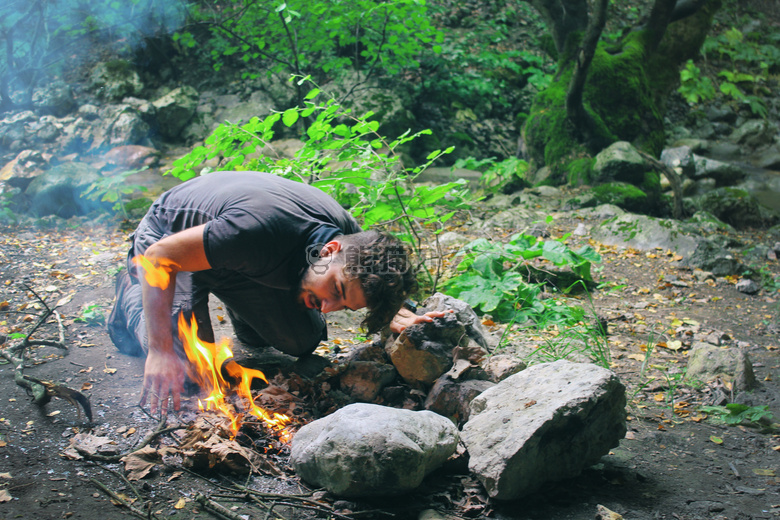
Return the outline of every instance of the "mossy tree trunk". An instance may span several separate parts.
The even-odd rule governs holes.
[[[658,156],[664,144],[663,119],[666,99],[679,80],[679,68],[697,54],[711,26],[713,15],[721,7],[721,0],[655,0],[644,24],[629,31],[615,44],[599,40],[607,19],[608,0],[525,0],[536,8],[544,18],[558,54],[558,72],[550,87],[538,94],[523,129],[523,137],[528,157],[536,168],[546,165],[552,169],[554,184],[585,182],[588,168],[572,167],[578,160],[590,158],[615,141],[628,141],[649,154]]]

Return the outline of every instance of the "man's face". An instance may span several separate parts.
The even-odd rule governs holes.
[[[330,242],[323,250],[319,259],[307,268],[301,281],[299,298],[302,304],[311,309],[318,309],[324,313],[345,309],[356,310],[367,306],[365,296],[357,278],[348,278],[344,272],[344,264],[342,258],[338,255],[340,246],[330,247],[335,242]]]

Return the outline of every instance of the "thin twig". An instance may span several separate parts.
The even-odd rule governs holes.
[[[230,520],[244,520],[244,518],[240,515],[231,511],[218,503],[199,493],[195,496],[195,500],[203,506],[203,508],[212,513],[215,513]]]
[[[86,452],[77,445],[75,447],[76,451],[88,460],[95,461],[112,463],[121,461],[121,459],[143,448],[152,442],[156,438],[167,433],[181,429],[187,428],[187,426],[182,424],[176,425],[169,427],[164,427],[166,424],[164,417],[158,425],[155,430],[152,431],[134,447],[126,452],[110,456],[95,454]]]
[[[143,497],[139,493],[133,484],[121,473],[113,470],[101,464],[95,463],[93,462],[96,466],[102,469],[111,473],[119,478],[125,482],[125,483],[139,500],[143,500]]]
[[[145,520],[152,516],[156,519],[156,516],[148,514],[136,508],[100,482],[93,478],[88,479],[102,491],[111,497],[111,499],[121,506],[125,507],[134,515]]]

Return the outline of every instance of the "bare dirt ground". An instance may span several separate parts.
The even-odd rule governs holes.
[[[0,520],[23,518],[49,519],[180,518],[415,518],[427,508],[458,517],[520,519],[592,519],[600,504],[628,519],[767,519],[780,517],[780,439],[775,433],[719,423],[699,410],[721,391],[734,400],[727,382],[716,381],[692,387],[682,383],[688,350],[671,346],[684,335],[719,333],[731,345],[738,344],[749,352],[760,387],[742,400],[768,407],[780,418],[779,312],[777,291],[750,296],[737,292],[733,279],[706,283],[694,281],[690,271],[678,269],[672,254],[599,247],[604,260],[596,272],[601,281],[625,286],[613,291],[597,291],[593,296],[598,313],[609,321],[612,367],[627,385],[629,435],[598,464],[572,480],[548,484],[535,495],[508,504],[489,500],[475,479],[454,465],[429,476],[419,490],[400,499],[346,501],[306,487],[287,465],[287,447],[262,428],[239,438],[257,450],[264,446],[267,465],[251,476],[231,473],[223,468],[187,468],[181,455],[160,459],[145,478],[127,481],[124,465],[110,457],[131,451],[159,422],[138,407],[144,360],[118,354],[99,319],[108,315],[113,299],[113,275],[126,258],[125,234],[113,225],[84,224],[54,231],[12,228],[0,229],[0,333],[6,338],[0,350],[16,344],[35,324],[43,308],[40,298],[60,313],[66,350],[49,346],[30,346],[30,365],[23,374],[78,390],[90,398],[93,419],[91,423],[68,401],[56,398],[40,409],[14,380],[15,366],[0,364]],[[332,410],[328,380],[312,383],[313,365],[260,355],[255,361],[265,369],[278,398],[267,404],[291,410],[299,423]],[[75,435],[86,433],[111,439],[113,443],[99,449],[105,460],[71,460],[65,453]],[[359,341],[351,318],[334,317],[331,340],[319,352],[331,358]],[[197,416],[194,398],[184,402],[182,414],[169,416],[168,424],[191,423]],[[58,323],[52,316],[31,338],[39,340],[58,340]],[[745,246],[778,241],[760,231],[737,236]],[[212,305],[217,336],[232,333],[216,302]],[[174,445],[181,441],[181,430],[157,436],[150,446]],[[759,262],[776,276],[780,270],[777,260]],[[577,223],[560,221],[553,233],[569,231]],[[221,513],[214,510],[214,502],[226,508]]]

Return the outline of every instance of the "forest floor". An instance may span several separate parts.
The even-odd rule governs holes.
[[[599,247],[604,261],[597,267],[598,278],[619,288],[592,294],[597,313],[608,320],[612,368],[628,387],[628,436],[598,464],[574,479],[545,485],[538,494],[508,504],[488,500],[474,476],[448,468],[430,475],[419,490],[400,499],[347,501],[307,488],[288,467],[286,445],[265,430],[236,439],[266,445],[265,466],[252,476],[231,474],[220,465],[210,470],[184,467],[187,457],[152,454],[149,474],[138,480],[126,480],[124,467],[115,456],[129,451],[160,422],[138,407],[144,360],[120,354],[112,344],[100,320],[109,314],[113,299],[114,275],[125,262],[127,235],[111,223],[76,226],[55,231],[4,228],[0,234],[0,332],[7,350],[34,326],[47,304],[60,314],[66,350],[50,346],[29,346],[31,364],[23,374],[78,390],[91,399],[92,423],[69,402],[56,398],[40,409],[14,380],[15,366],[0,363],[0,520],[23,518],[49,519],[178,518],[417,518],[424,509],[463,518],[593,519],[599,504],[627,519],[767,519],[780,517],[780,436],[748,426],[728,426],[700,409],[717,392],[731,393],[727,380],[690,386],[683,383],[688,351],[674,343],[676,333],[717,334],[748,351],[760,386],[747,397],[752,404],[766,406],[780,418],[779,304],[778,290],[750,296],[737,292],[733,280],[698,283],[690,271],[677,268],[673,254]],[[271,382],[267,407],[293,411],[298,421],[309,420],[327,411],[321,400],[324,386],[313,389],[305,366],[277,359],[264,367]],[[326,358],[344,354],[358,340],[353,319],[336,316],[331,322],[331,340],[317,352]],[[112,441],[95,449],[105,460],[74,460],[70,442],[86,434]],[[190,424],[198,415],[195,399],[184,400],[182,413],[169,415],[168,424]],[[31,338],[57,341],[59,325],[53,315]],[[212,316],[218,337],[232,332],[215,301]],[[745,246],[778,241],[757,231],[739,235]],[[151,447],[181,443],[181,430],[156,436]],[[569,231],[577,222],[562,220],[552,226],[553,235]],[[766,260],[764,267],[777,275],[780,270],[777,260]],[[214,502],[227,508],[215,513]]]

